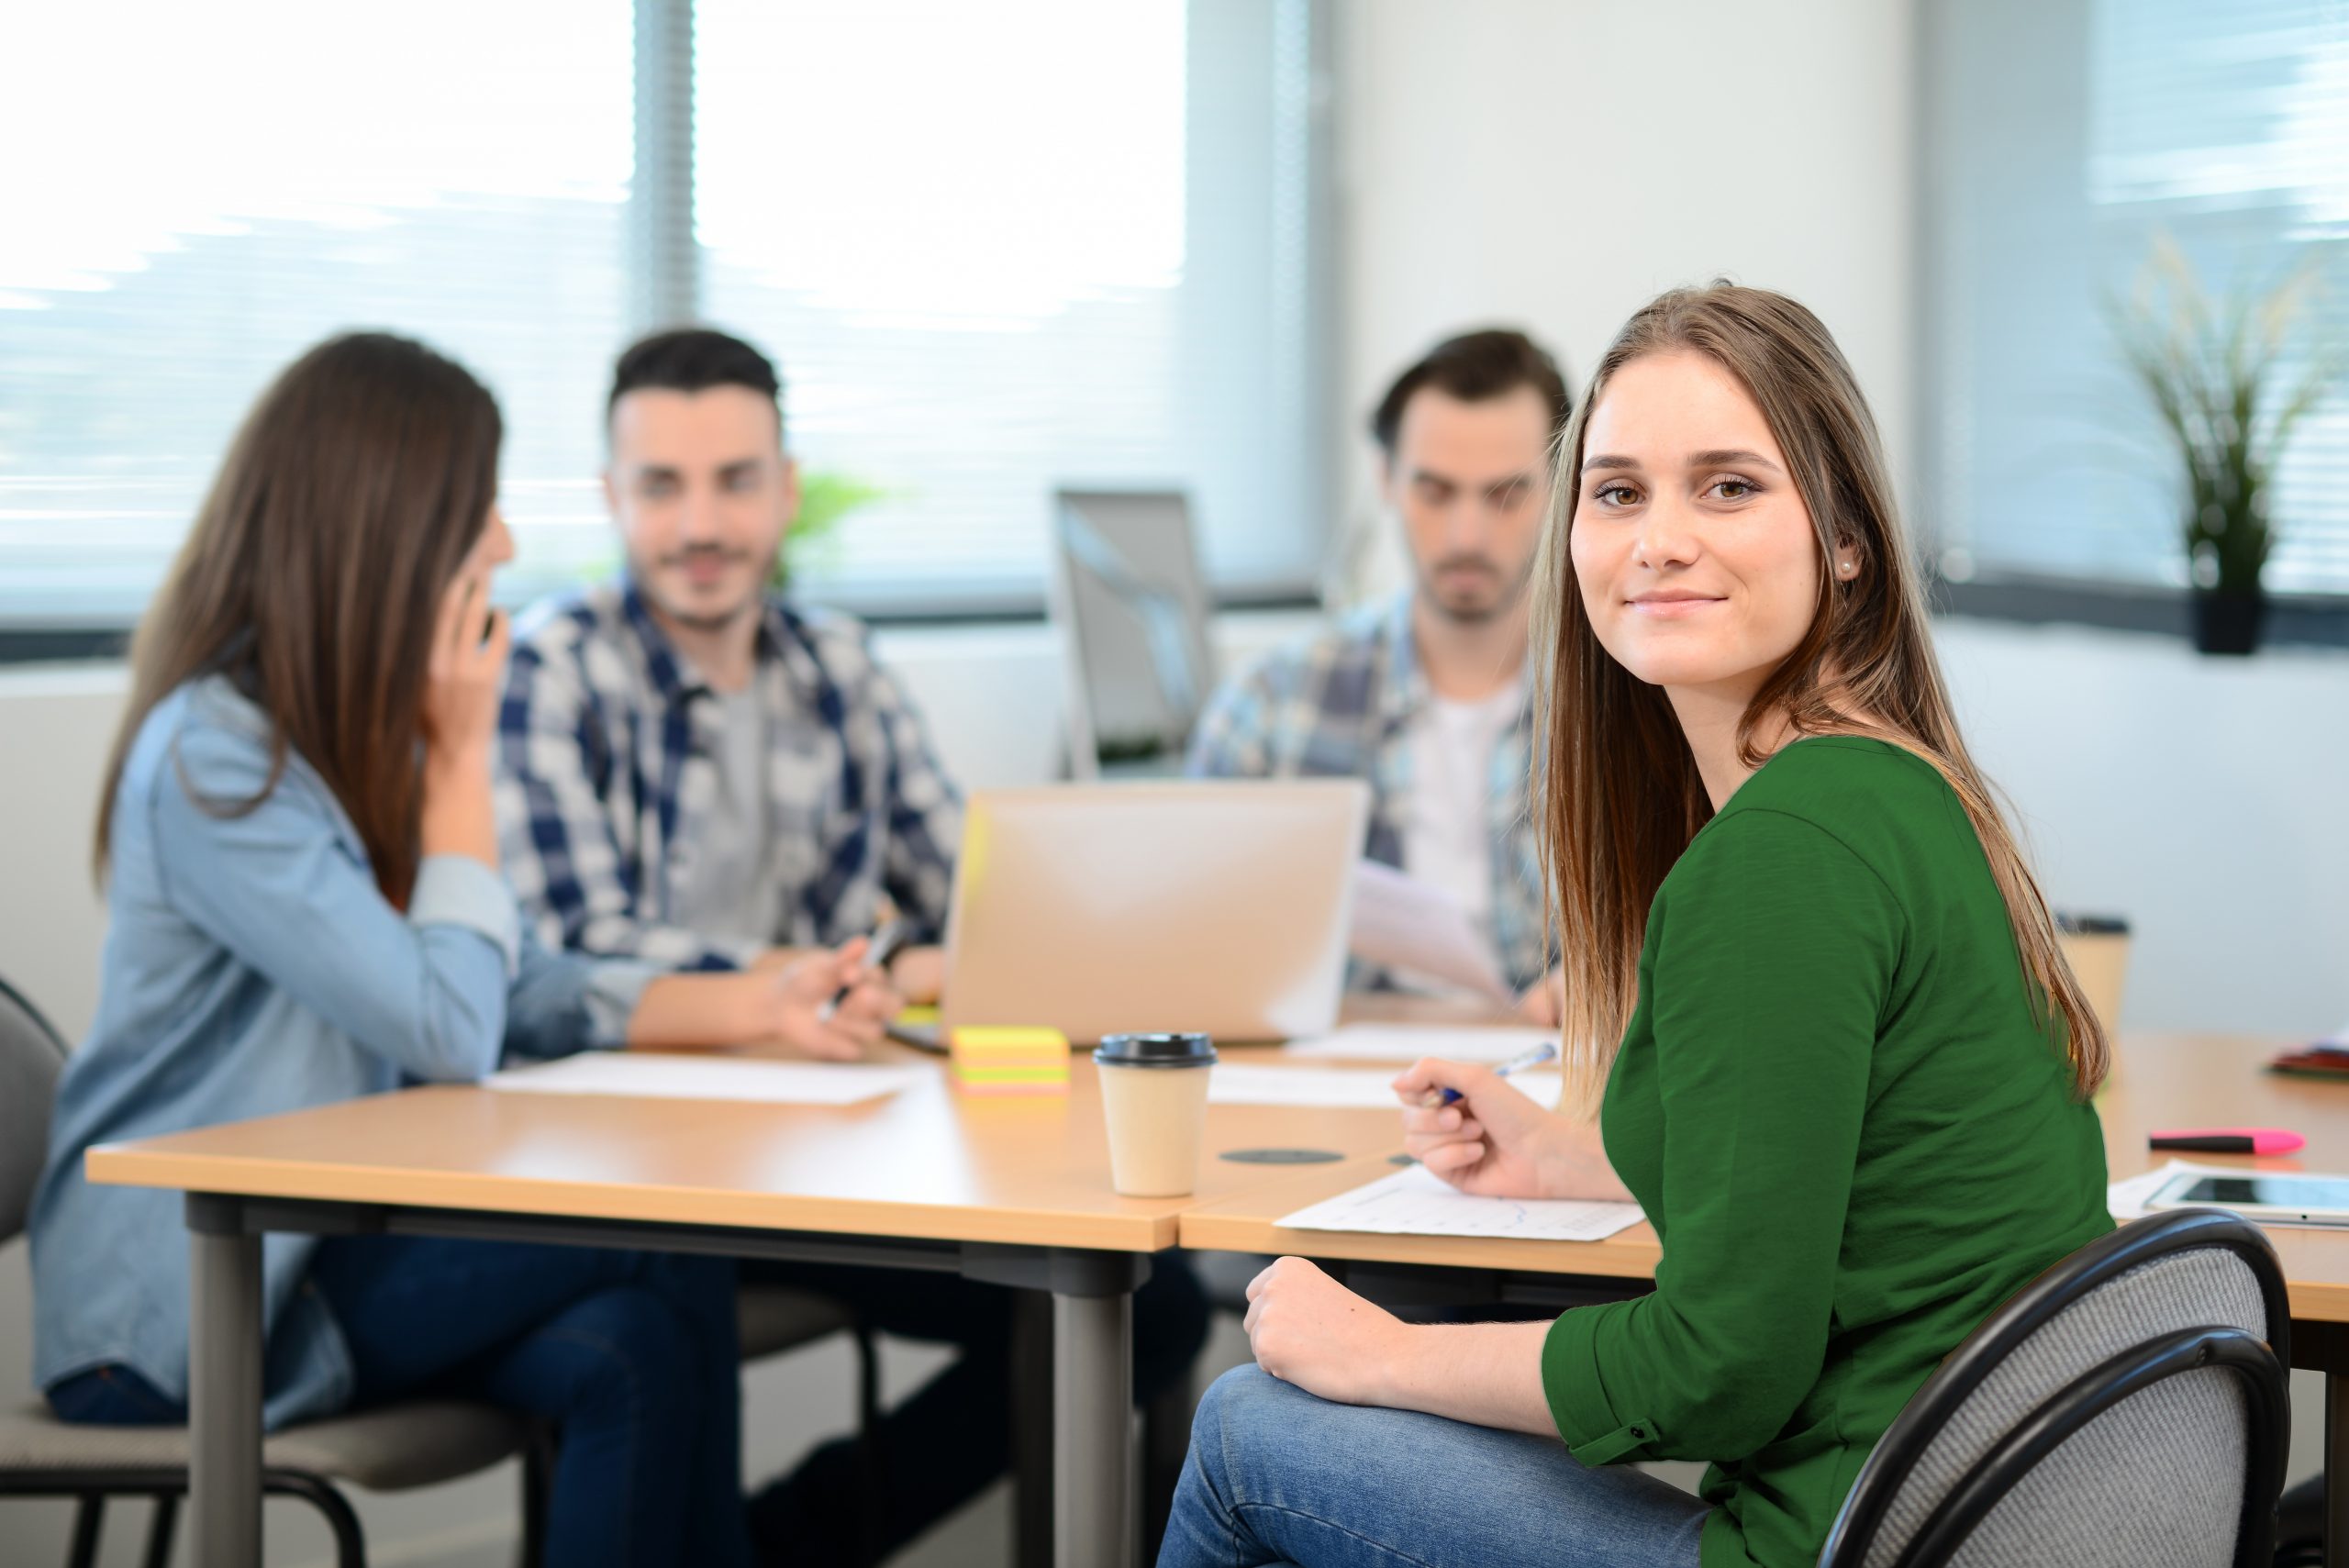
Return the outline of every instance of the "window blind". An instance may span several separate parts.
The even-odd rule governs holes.
[[[634,332],[697,313],[760,341],[785,371],[794,444],[808,469],[876,495],[801,564],[807,593],[871,612],[1040,607],[1050,491],[1058,486],[1178,485],[1192,495],[1214,581],[1228,592],[1306,586],[1319,562],[1319,230],[1315,0],[1009,0],[982,7],[939,0],[507,0],[490,6],[429,0],[385,11],[254,0],[233,10],[121,0],[105,6],[19,7],[0,23],[0,143],[27,152],[0,163],[0,622],[20,628],[128,626],[164,572],[240,417],[272,373],[335,330],[380,327],[419,337],[468,364],[496,391],[508,423],[501,497],[520,552],[502,584],[517,599],[610,571],[619,559],[596,484],[610,359]]]
[[[1052,491],[1123,485],[1187,490],[1210,579],[1226,591],[1308,586],[1319,564],[1316,440],[1309,416],[1310,52],[1304,0],[1026,0],[974,7],[956,0],[883,0],[776,6],[762,0],[701,0],[696,83],[697,213],[707,316],[765,347],[785,372],[791,444],[803,467],[872,497],[795,564],[810,596],[855,608],[1033,608],[1042,603]]]
[[[169,562],[242,413],[272,375],[306,346],[340,328],[384,328],[417,336],[465,362],[498,394],[507,428],[502,495],[521,550],[515,592],[613,556],[593,479],[600,460],[600,391],[623,328],[623,220],[630,173],[631,10],[626,0],[516,0],[492,6],[429,0],[386,9],[256,0],[229,10],[159,2],[14,7],[0,27],[0,143],[17,150],[0,163],[0,616],[18,625],[128,624]]]

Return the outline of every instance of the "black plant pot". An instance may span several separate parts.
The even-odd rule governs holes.
[[[2198,590],[2191,595],[2195,646],[2204,654],[2240,656],[2254,653],[2259,644],[2267,607],[2265,592],[2255,589],[2248,592],[2221,590]]]

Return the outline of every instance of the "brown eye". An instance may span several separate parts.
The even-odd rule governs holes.
[[[1714,487],[1725,500],[1738,500],[1753,493],[1754,487],[1747,482],[1737,479],[1726,479],[1718,483]]]

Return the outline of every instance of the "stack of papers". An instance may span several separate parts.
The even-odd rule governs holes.
[[[1559,1038],[1556,1030],[1524,1027],[1484,1027],[1366,1023],[1344,1026],[1327,1035],[1294,1040],[1283,1048],[1286,1054],[1311,1059],[1392,1062],[1406,1064],[1426,1056],[1460,1062],[1495,1064]]]
[[[851,1105],[892,1095],[912,1084],[919,1070],[902,1066],[791,1062],[651,1052],[586,1051],[551,1062],[502,1071],[484,1080],[484,1086],[499,1091],[825,1106]]]
[[[1276,1223],[1286,1229],[1393,1234],[1476,1237],[1556,1241],[1598,1241],[1642,1221],[1641,1208],[1631,1203],[1484,1197],[1463,1194],[1417,1165],[1284,1217]]]
[[[1224,1062],[1213,1068],[1208,1093],[1209,1103],[1375,1109],[1398,1112],[1403,1106],[1391,1084],[1396,1073],[1391,1068],[1354,1069],[1268,1065]],[[1546,1106],[1554,1106],[1562,1092],[1563,1081],[1557,1073],[1529,1072],[1513,1075],[1507,1082]]]
[[[1353,882],[1349,948],[1353,957],[1508,1007],[1516,995],[1502,975],[1490,940],[1451,892],[1378,862],[1358,861]]]

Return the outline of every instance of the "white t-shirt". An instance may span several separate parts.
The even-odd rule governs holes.
[[[1495,749],[1520,714],[1523,701],[1522,685],[1514,682],[1489,697],[1470,703],[1431,696],[1410,720],[1407,732],[1412,783],[1402,814],[1404,869],[1409,875],[1451,892],[1476,924],[1486,925],[1491,913],[1493,872],[1490,849],[1491,777]]]

